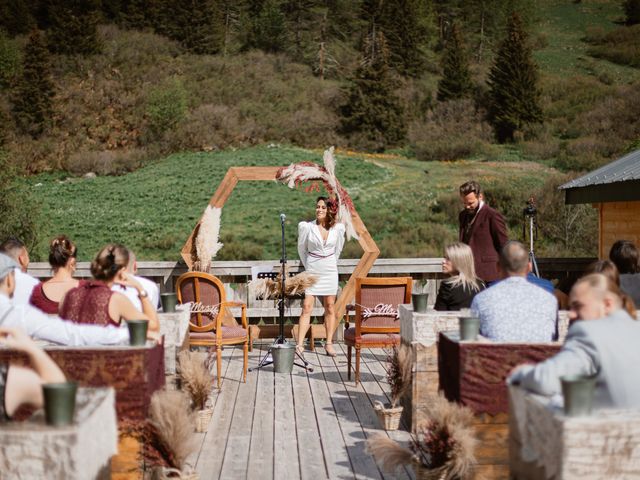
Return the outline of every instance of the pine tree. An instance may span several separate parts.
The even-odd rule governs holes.
[[[35,29],[30,35],[25,51],[23,71],[21,76],[17,83],[13,97],[13,114],[19,128],[25,133],[30,133],[35,139],[43,132],[52,115],[52,98],[54,94],[54,87],[50,77],[49,54],[42,33]]]
[[[297,61],[303,61],[305,52],[309,47],[316,27],[321,23],[322,15],[318,10],[318,0],[284,0],[282,4],[281,9],[285,17],[286,21],[287,30],[291,35],[292,44],[290,49],[292,58]]]
[[[149,28],[156,28],[159,22],[158,15],[158,10],[161,8],[159,4],[167,3],[167,0],[121,0],[119,8],[118,23],[126,28],[143,30]],[[170,2],[173,4],[180,4],[183,2]]]
[[[625,0],[623,5],[625,11],[626,19],[626,25],[634,25],[640,23],[640,0]]]
[[[473,90],[473,85],[469,68],[468,61],[464,45],[459,28],[455,24],[452,28],[450,37],[445,48],[443,59],[443,77],[438,84],[438,91],[437,96],[438,100],[443,101],[454,99],[459,99],[470,95]]]
[[[192,0],[188,2],[175,2],[165,0],[162,6],[160,15],[162,26],[158,26],[158,30],[169,37],[180,42],[189,52],[200,54],[216,54],[222,49],[224,38],[224,22],[223,15],[216,0]]]
[[[387,147],[397,145],[405,138],[406,132],[403,107],[393,91],[393,84],[387,63],[388,53],[383,34],[373,30],[364,43],[364,60],[351,81],[352,85],[349,93],[347,102],[340,109],[342,119],[340,131],[351,139],[355,146],[376,151],[382,151]]]
[[[505,141],[513,140],[515,132],[530,124],[543,122],[543,116],[539,101],[540,96],[537,67],[532,59],[531,50],[527,44],[527,36],[524,30],[521,19],[517,13],[513,13],[508,21],[506,38],[500,43],[494,65],[491,69],[488,82],[490,89],[490,101],[489,118],[493,126],[498,140]]]
[[[47,32],[48,45],[52,52],[66,54],[93,54],[101,50],[97,35],[97,24],[100,18],[99,7],[99,0],[49,0],[48,7],[48,18],[50,26]]]
[[[11,38],[20,34],[25,34],[35,27],[35,21],[30,10],[28,0],[3,0],[0,4],[0,28],[3,28]]]
[[[259,14],[254,22],[253,35],[253,43],[251,46],[273,53],[282,51],[286,48],[287,38],[286,19],[280,7],[280,2],[277,0],[265,0]]]

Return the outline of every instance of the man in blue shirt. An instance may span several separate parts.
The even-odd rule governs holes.
[[[520,242],[508,241],[501,250],[498,265],[503,280],[475,296],[470,309],[480,317],[480,333],[491,340],[507,342],[547,342],[552,340],[556,332],[557,302],[555,296],[530,282],[526,279],[529,268],[529,258],[527,250]]]

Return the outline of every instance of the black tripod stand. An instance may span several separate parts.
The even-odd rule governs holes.
[[[539,279],[540,275],[534,251],[534,242],[537,238],[538,229],[537,222],[537,210],[535,206],[535,201],[533,196],[527,201],[527,205],[523,210],[523,240],[526,239],[526,228],[528,223],[529,237],[529,244],[530,248],[529,253],[529,259],[532,264],[533,272]]]
[[[279,314],[279,334],[270,347],[257,366],[248,370],[253,371],[273,363],[272,352],[276,345],[286,344],[286,340],[284,334],[285,312],[286,291],[285,293],[286,267],[287,259],[286,255],[285,226],[286,214],[280,213],[281,229],[281,275],[280,296],[278,300]],[[294,365],[304,369],[311,373],[313,370],[309,363],[296,349],[295,353],[301,363],[294,361]],[[258,274],[258,278],[264,278],[277,279],[278,273],[276,272],[264,272]]]

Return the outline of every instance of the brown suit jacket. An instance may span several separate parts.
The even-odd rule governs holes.
[[[468,243],[472,250],[474,257],[474,262],[477,276],[486,282],[491,282],[499,279],[498,275],[497,264],[499,252],[502,247],[508,240],[504,218],[500,213],[485,204],[478,213],[477,217],[471,228],[470,237]],[[459,241],[464,241],[463,237],[465,228],[470,219],[464,210],[459,214]]]

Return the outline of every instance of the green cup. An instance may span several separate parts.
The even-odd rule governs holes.
[[[412,293],[412,301],[413,311],[419,313],[425,313],[427,310],[428,293]]]
[[[177,296],[176,293],[161,293],[161,299],[162,309],[164,313],[172,313],[176,311]]]
[[[468,316],[459,317],[460,341],[476,341],[479,334],[480,326],[480,320],[478,317]]]
[[[564,400],[564,409],[565,415],[572,417],[579,416],[587,416],[591,414],[596,382],[595,376],[590,377],[579,375],[574,375],[570,376],[564,376],[560,378]]]
[[[147,332],[148,326],[148,320],[128,320],[127,325],[129,330],[130,342],[130,346],[144,346],[146,343]]]
[[[73,382],[66,382],[62,383],[50,383],[42,385],[46,424],[54,426],[59,426],[70,425],[73,421],[75,409],[77,387],[77,383]]]

